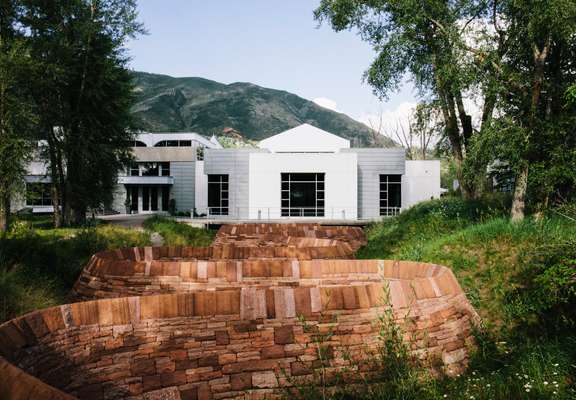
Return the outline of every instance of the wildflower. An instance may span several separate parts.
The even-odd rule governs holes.
[[[527,379],[529,378],[528,375],[524,374],[524,378]]]
[[[486,386],[487,386],[488,388],[492,386],[488,383]]]
[[[446,394],[444,394],[443,397],[446,398],[449,396]]]
[[[548,385],[548,382],[546,381],[543,382],[544,385]]]
[[[552,365],[555,367],[558,367],[559,365],[560,364],[556,363]]]

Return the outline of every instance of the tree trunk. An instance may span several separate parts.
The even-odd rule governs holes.
[[[54,210],[53,217],[53,223],[55,228],[59,228],[63,225],[61,197],[61,180],[59,164],[59,157],[57,156],[56,139],[53,132],[48,133],[48,149],[50,161],[50,171],[52,182],[51,192],[52,194],[52,202]],[[51,131],[52,131],[52,128],[46,128]]]
[[[528,165],[526,164],[520,171],[517,175],[515,185],[513,200],[511,211],[511,218],[512,222],[519,222],[524,219],[525,205],[525,198],[527,189],[528,177]]]
[[[9,228],[10,222],[10,199],[9,195],[4,195],[0,200],[0,232],[7,232]]]

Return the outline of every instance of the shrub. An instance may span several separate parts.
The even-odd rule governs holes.
[[[177,221],[156,215],[147,219],[143,224],[143,225],[148,231],[157,232],[163,237],[165,245],[176,246],[189,246],[202,247],[209,246],[212,242],[214,235],[213,231],[193,227],[183,223],[178,223]]]

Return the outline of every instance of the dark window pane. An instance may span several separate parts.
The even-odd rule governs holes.
[[[179,144],[180,147],[190,147],[192,146],[192,142],[189,140],[181,140]]]
[[[389,182],[393,182],[400,183],[401,181],[401,175],[388,175],[388,180]]]
[[[393,184],[389,186],[388,206],[391,207],[401,207],[401,185],[397,184]]]
[[[155,186],[151,188],[151,210],[154,211],[158,211],[158,190]]]
[[[144,186],[143,188],[142,186],[142,207],[143,211],[149,211],[150,207],[149,203],[150,197],[149,187]]]
[[[138,212],[138,201],[139,193],[138,186],[132,186],[128,191],[130,194],[131,208],[130,212]]]
[[[166,186],[162,187],[162,211],[168,211],[169,207],[169,198],[170,188]]]

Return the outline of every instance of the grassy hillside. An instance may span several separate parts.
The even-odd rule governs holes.
[[[538,220],[529,219],[519,224],[511,224],[506,217],[506,201],[494,199],[475,202],[464,202],[458,199],[444,199],[421,204],[396,217],[368,228],[368,245],[358,253],[360,258],[384,258],[417,260],[441,264],[452,268],[471,301],[481,315],[484,326],[478,334],[478,348],[472,359],[470,368],[466,375],[453,379],[433,380],[414,373],[382,383],[382,387],[366,395],[367,398],[397,398],[432,399],[448,398],[469,399],[545,399],[550,398],[575,399],[576,393],[576,224],[573,220],[553,213]]]
[[[165,245],[182,245],[205,246],[210,244],[213,236],[212,232],[180,224],[167,219],[156,217],[150,218],[145,224],[147,229],[142,231],[103,224],[78,228],[52,229],[50,217],[34,217],[14,222],[11,232],[0,237],[0,323],[17,316],[38,309],[70,302],[69,293],[77,278],[92,254],[101,250],[150,245],[150,232],[158,232],[163,236]]]
[[[349,139],[357,146],[382,145],[389,147],[394,145],[393,140],[383,137],[375,144],[371,130],[365,125],[343,114],[329,110],[289,92],[265,88],[249,83],[235,83],[228,85],[200,78],[176,78],[163,75],[135,72],[138,101],[133,110],[134,114],[140,119],[143,129],[154,132],[194,131],[205,135],[220,134],[225,127],[231,127],[242,133],[246,139],[260,140],[304,123],[308,123],[324,130]]]

